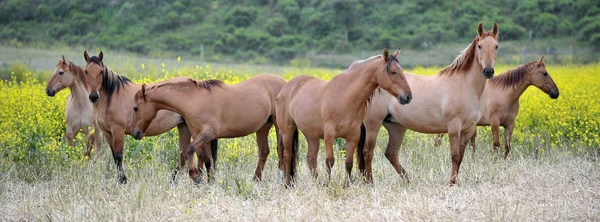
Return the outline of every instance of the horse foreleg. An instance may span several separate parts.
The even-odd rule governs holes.
[[[441,134],[436,134],[434,138],[434,147],[439,147],[441,145],[442,139],[444,134],[443,133]]]
[[[257,166],[255,172],[254,179],[258,181],[262,181],[262,172],[264,168],[267,159],[270,151],[269,150],[268,138],[269,132],[272,127],[273,123],[269,122],[268,122],[260,128],[256,133],[256,138],[258,149],[258,161]]]
[[[346,140],[347,144],[345,165],[347,177],[346,184],[347,185],[352,182],[352,177],[351,175],[353,166],[354,154],[357,145],[359,140],[360,135],[360,131],[358,131],[358,133],[351,137],[346,138]]]
[[[175,182],[177,176],[180,170],[185,167],[185,162],[187,158],[187,154],[186,150],[189,145],[190,145],[191,141],[191,134],[188,127],[185,123],[179,123],[181,124],[177,125],[178,133],[179,138],[178,139],[180,151],[179,159],[179,163],[174,171],[172,175],[172,182]]]
[[[317,164],[318,154],[320,143],[320,139],[318,138],[314,138],[309,136],[305,136],[307,140],[308,147],[307,156],[307,163],[310,172],[316,180],[318,177],[318,173]]]
[[[399,151],[403,142],[404,137],[407,129],[395,123],[384,123],[384,127],[388,130],[389,138],[388,144],[385,152],[385,156],[400,176],[408,181],[409,180],[405,170],[399,162],[398,157]]]
[[[460,166],[463,156],[464,152],[461,153],[461,134],[462,122],[455,119],[448,124],[448,135],[450,144],[451,152],[452,168],[450,180],[450,185],[455,185],[458,179],[458,174]]]
[[[478,132],[477,134],[477,130],[476,129],[473,133],[472,138],[471,136],[470,142],[472,147],[473,153],[474,154],[476,150],[476,139]]]
[[[120,128],[116,128],[118,129],[113,129],[111,130],[112,140],[112,144],[111,148],[113,156],[114,161],[117,166],[118,174],[118,179],[121,184],[126,184],[128,181],[127,177],[124,171],[123,162],[124,139],[124,130]]]
[[[497,154],[500,145],[499,138],[499,121],[497,118],[493,118],[491,119],[490,120],[490,124],[492,132],[493,144],[494,153]]]
[[[362,151],[363,153],[362,155],[364,159],[359,158],[358,162],[360,172],[364,175],[365,181],[369,183],[373,182],[372,173],[372,162],[378,134],[381,124],[370,124],[365,121],[365,127],[366,131],[365,140],[364,146]],[[360,147],[358,151],[360,153]]]
[[[335,161],[333,146],[333,141],[334,143],[335,136],[331,130],[327,130],[326,129],[324,138],[325,142],[326,154],[326,162],[325,160],[327,175],[328,173],[328,178],[330,181],[331,177],[331,171]]]
[[[68,125],[66,129],[65,135],[66,143],[69,146],[74,146],[74,139],[76,135],[76,134],[79,130],[79,128],[75,129],[77,128],[71,125]]]
[[[207,149],[204,145],[214,139],[216,139],[216,137],[212,131],[205,128],[198,135],[191,144],[187,147],[188,168],[188,172],[191,179],[197,184],[201,183],[201,178],[198,169],[194,163],[194,152],[200,152],[200,149],[202,149],[202,156],[205,163],[206,169],[210,179],[213,175],[212,169],[213,161],[211,154],[210,148]]]
[[[504,157],[506,160],[508,156],[510,151],[512,133],[514,128],[514,121],[504,127],[505,149],[504,153]]]

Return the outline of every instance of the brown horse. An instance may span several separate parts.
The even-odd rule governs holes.
[[[262,180],[262,171],[269,153],[268,140],[269,131],[274,124],[277,132],[275,105],[275,98],[286,82],[283,78],[270,74],[262,74],[234,85],[227,85],[219,80],[211,80],[201,81],[185,77],[174,78],[149,87],[142,86],[135,96],[135,112],[134,121],[136,138],[140,138],[149,132],[149,123],[157,118],[162,110],[167,110],[181,114],[187,120],[189,128],[194,139],[187,149],[188,155],[188,168],[190,176],[196,183],[202,181],[194,164],[193,153],[200,153],[204,159],[210,179],[214,175],[212,171],[213,159],[208,155],[211,151],[205,147],[200,149],[205,143],[220,138],[232,138],[245,136],[256,132],[259,157],[255,173],[255,179]],[[278,155],[282,149],[279,144]]]
[[[285,86],[277,97],[277,107],[278,123],[281,130],[284,148],[285,185],[290,187],[296,170],[298,151],[298,128],[302,131],[308,142],[307,162],[311,172],[316,179],[317,175],[317,156],[320,139],[325,139],[326,151],[326,166],[329,177],[334,163],[333,146],[334,137],[343,137],[347,142],[347,156],[345,162],[348,179],[351,179],[354,149],[361,140],[362,122],[366,111],[367,101],[377,87],[379,86],[392,94],[396,103],[407,104],[411,101],[411,90],[405,79],[402,68],[397,59],[400,48],[392,56],[386,47],[382,55],[374,56],[365,60],[354,62],[349,69],[336,76],[328,82],[312,76],[299,76],[292,79]]]
[[[119,182],[124,183],[128,182],[122,164],[123,157],[124,139],[125,134],[132,135],[133,127],[133,115],[134,99],[135,93],[141,89],[141,85],[135,84],[125,77],[119,75],[106,66],[103,62],[103,51],[97,56],[90,57],[86,50],[83,55],[86,62],[85,72],[87,76],[86,86],[89,93],[89,100],[93,103],[97,118],[98,124],[109,144],[111,148],[114,160],[117,165],[119,173]],[[168,111],[160,111],[151,123],[148,124],[147,136],[152,136],[161,134],[166,132],[177,126],[179,135],[180,155],[180,163],[174,173],[173,180],[180,168],[184,166],[187,155],[185,148],[189,145],[191,138],[188,128],[184,119],[178,114]],[[217,140],[211,143],[212,148],[216,150]]]
[[[86,76],[82,68],[75,64],[67,60],[62,55],[62,60],[59,59],[54,72],[47,84],[46,91],[47,96],[54,97],[56,93],[68,87],[70,90],[66,104],[66,131],[65,135],[67,144],[73,146],[73,140],[80,131],[87,136],[86,149],[85,155],[89,157],[93,147],[101,151],[102,135],[100,130],[97,125],[95,118],[92,104],[88,100],[88,94],[85,87]]]
[[[504,158],[506,159],[510,151],[510,143],[516,117],[520,108],[519,98],[529,86],[533,85],[540,89],[554,99],[558,98],[559,94],[559,89],[548,73],[543,62],[544,56],[539,61],[535,61],[528,63],[507,71],[502,74],[495,77],[488,81],[481,98],[482,105],[481,109],[482,117],[477,124],[479,126],[491,126],[492,131],[494,152],[497,152],[500,145],[499,136],[499,126],[504,127],[504,141],[505,145]],[[476,132],[471,139],[471,143],[474,152],[476,148],[475,144]],[[439,146],[439,142],[443,134],[439,134],[436,138],[435,147]]]
[[[385,155],[398,173],[407,179],[405,171],[398,161],[398,153],[407,129],[424,133],[443,133],[448,132],[450,136],[452,168],[450,183],[455,185],[467,141],[475,131],[477,122],[480,118],[479,107],[479,99],[484,89],[487,79],[493,77],[498,43],[498,27],[495,22],[492,31],[485,32],[481,23],[478,27],[478,34],[467,48],[455,59],[453,63],[434,76],[422,76],[406,73],[406,79],[417,96],[410,104],[403,106],[398,105],[395,101],[395,96],[384,92],[375,93],[368,108],[364,122],[367,129],[365,147],[359,147],[359,168],[365,175],[367,181],[372,181],[372,170],[371,166],[376,138],[382,122],[389,133],[389,140]]]

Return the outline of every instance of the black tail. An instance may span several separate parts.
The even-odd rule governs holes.
[[[217,156],[218,148],[218,139],[215,139],[210,142],[211,144],[211,152],[214,165],[215,169],[216,167],[217,160],[218,154]]]
[[[365,167],[364,149],[366,138],[366,128],[364,124],[362,124],[361,127],[360,137],[357,146],[357,152],[356,150],[357,156],[358,166],[361,173],[364,175],[366,166]]]
[[[298,155],[299,150],[298,139],[298,129],[295,129],[293,136],[292,145],[292,155],[291,174],[290,172],[292,179],[294,176],[296,171]]]

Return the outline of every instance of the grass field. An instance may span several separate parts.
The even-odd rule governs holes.
[[[331,181],[323,177],[316,181],[311,178],[304,163],[306,144],[301,137],[300,174],[297,187],[286,190],[278,178],[274,131],[270,137],[271,151],[262,182],[254,182],[252,178],[257,158],[254,136],[221,140],[215,182],[195,186],[186,175],[181,173],[177,183],[171,183],[169,177],[176,164],[178,150],[175,131],[138,141],[126,136],[125,159],[126,173],[131,177],[128,185],[117,184],[115,167],[107,144],[90,160],[83,156],[84,144],[80,135],[75,147],[68,147],[60,140],[64,133],[64,107],[67,91],[59,93],[54,99],[44,95],[45,82],[35,79],[44,77],[35,73],[12,73],[16,79],[0,83],[0,175],[0,220],[206,220],[394,220],[600,220],[600,180],[599,164],[600,126],[600,64],[580,66],[548,66],[548,70],[561,90],[560,99],[552,100],[540,90],[531,88],[523,95],[513,139],[513,149],[507,162],[492,155],[490,128],[479,128],[478,152],[467,151],[462,165],[458,187],[447,187],[451,163],[447,140],[438,148],[433,148],[433,136],[408,132],[399,160],[409,173],[410,184],[401,179],[382,155],[388,138],[384,129],[379,135],[374,165],[374,184],[364,184],[358,179],[348,188],[343,187],[343,141],[336,142],[336,163]],[[226,66],[196,64],[184,60],[155,66],[124,60],[110,67],[123,67],[136,82],[151,82],[186,74],[200,79],[217,78],[231,84],[241,81],[257,73],[242,66],[230,69]],[[328,79],[341,71],[337,70],[294,67],[270,69],[288,79],[302,72]],[[408,71],[421,74],[434,74],[439,68],[416,68]],[[319,156],[319,168],[325,176],[323,147]],[[497,74],[511,67],[498,65]]]

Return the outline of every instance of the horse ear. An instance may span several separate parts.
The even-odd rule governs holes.
[[[148,100],[146,98],[146,84],[142,84],[141,92],[144,100],[144,101]]]
[[[390,57],[388,48],[386,47],[383,52],[384,61],[387,62],[389,61],[389,57]]]
[[[498,25],[495,21],[492,29],[492,33],[496,36],[498,35],[499,31]]]
[[[401,50],[401,48],[396,49],[398,50],[392,55],[396,58],[398,58],[398,56]]]
[[[101,50],[98,56],[99,60],[99,62],[101,62],[103,61],[103,53]]]
[[[545,60],[545,55],[544,57],[543,55],[539,61],[540,64],[543,63],[544,58]]]
[[[484,31],[484,27],[483,27],[482,23],[479,23],[478,28],[478,35],[481,36],[482,35]]]
[[[89,62],[90,60],[90,58],[86,50],[84,52],[84,58],[86,62]]]
[[[60,55],[62,56],[62,60],[65,65],[67,64],[67,60],[65,59],[64,55]]]

